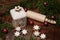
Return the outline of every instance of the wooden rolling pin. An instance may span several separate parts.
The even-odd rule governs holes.
[[[46,21],[47,22],[51,23],[52,24],[56,24],[56,21],[48,19],[47,17],[46,19],[46,15],[45,15],[35,12],[29,10],[25,13],[27,13],[27,17],[28,17],[35,20],[42,22]]]

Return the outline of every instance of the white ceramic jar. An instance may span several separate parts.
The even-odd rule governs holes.
[[[11,8],[10,13],[11,14],[13,21],[12,20],[13,26],[20,25],[22,28],[22,26],[26,26],[26,13],[24,9],[23,8],[23,7],[18,6],[14,6],[16,7],[12,9]]]

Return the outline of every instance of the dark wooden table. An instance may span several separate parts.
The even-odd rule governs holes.
[[[44,24],[36,21],[34,21],[35,26],[36,24],[40,26],[41,29],[40,30],[39,29],[40,33],[45,33],[47,37],[45,40],[60,40],[60,27],[55,27],[55,25],[48,24],[50,25],[48,26],[42,25]],[[26,36],[20,35],[26,39],[24,40],[29,40],[31,36],[32,38],[32,36],[37,40],[41,40],[40,37],[35,37],[33,34],[33,26],[30,26],[30,25],[25,28],[28,30],[28,34]],[[14,40],[14,33],[13,35],[14,31],[14,30],[6,36],[9,36],[5,38],[8,38],[5,40]]]

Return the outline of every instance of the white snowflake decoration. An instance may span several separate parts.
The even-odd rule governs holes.
[[[40,32],[36,31],[32,33],[36,36],[39,36]]]
[[[41,34],[40,38],[41,36],[41,39],[45,39],[46,37],[46,35],[45,34]]]
[[[20,31],[22,29],[20,27],[16,27],[15,29],[16,31]]]
[[[38,25],[34,25],[34,27],[33,28],[37,30],[40,29]]]
[[[27,34],[27,30],[25,29],[21,31],[23,32],[22,33],[25,35]]]
[[[14,36],[18,37],[20,34],[20,33],[16,31],[14,34]]]

